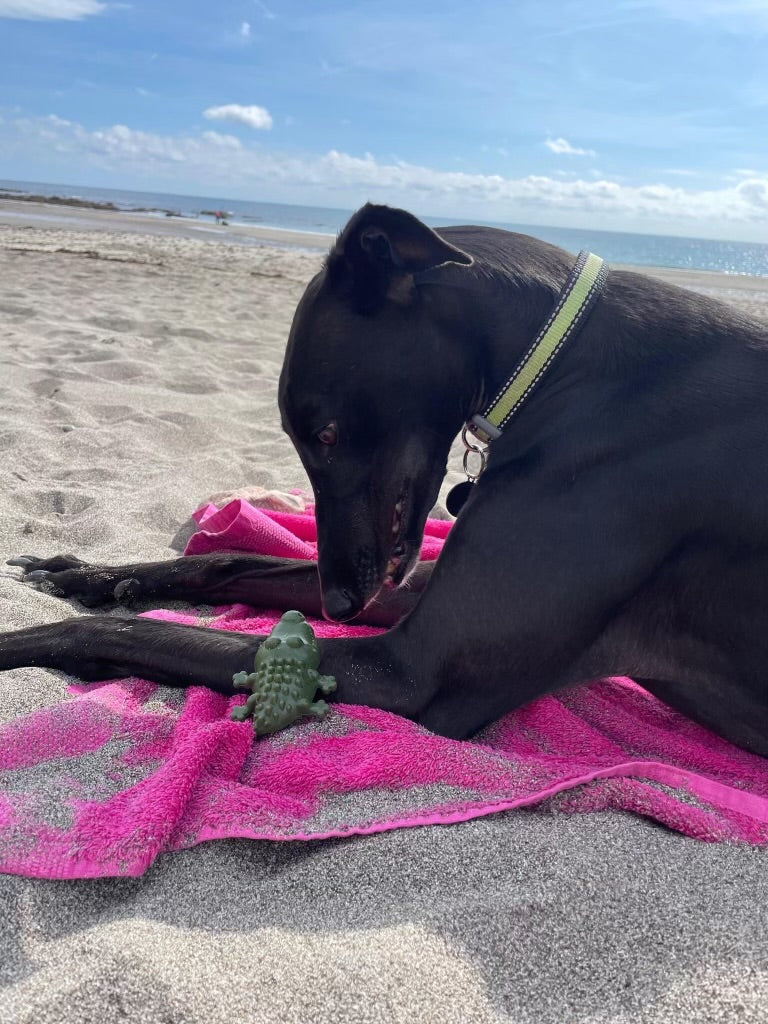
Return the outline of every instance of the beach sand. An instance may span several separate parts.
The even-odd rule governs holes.
[[[161,859],[142,879],[53,883],[0,875],[0,1018],[5,1024],[139,1021],[190,1022],[530,1022],[534,1024],[761,1022],[768,1020],[768,864],[765,851],[697,843],[633,816],[614,813],[572,816],[522,810],[455,826],[403,830],[377,836],[311,843],[212,842]],[[211,494],[251,484],[282,489],[306,485],[298,458],[278,425],[276,385],[291,314],[327,240],[260,231],[189,227],[163,218],[43,208],[3,201],[0,205],[0,358],[2,362],[0,554],[75,552],[88,560],[113,562],[170,557],[169,543],[196,505]],[[0,622],[18,628],[87,612],[18,583],[19,569],[0,569]],[[0,676],[0,721],[67,698],[63,676],[26,668]],[[768,316],[768,280],[659,270],[665,278],[730,300],[757,315]],[[461,478],[455,457],[447,484]]]

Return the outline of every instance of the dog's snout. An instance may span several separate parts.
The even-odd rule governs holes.
[[[322,605],[324,617],[330,621],[343,622],[353,618],[361,609],[361,602],[346,588],[341,587],[337,588],[334,587],[323,593]]]

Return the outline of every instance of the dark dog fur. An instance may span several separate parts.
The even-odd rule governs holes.
[[[569,342],[532,396],[491,449],[490,461],[434,566],[413,568],[426,517],[438,494],[450,445],[463,424],[505,380],[550,311],[574,257],[534,238],[476,226],[431,230],[403,211],[367,205],[346,226],[321,273],[310,283],[294,318],[280,384],[280,413],[316,491],[319,566],[228,554],[113,568],[88,566],[68,556],[44,560],[21,557],[27,578],[90,604],[133,597],[294,607],[342,620],[354,618],[393,627],[375,638],[322,641],[322,670],[340,681],[335,700],[382,707],[411,717],[438,733],[461,738],[534,697],[604,675],[632,675],[658,697],[736,743],[768,756],[768,332],[730,307],[634,273],[614,270],[580,334]],[[260,639],[155,621],[92,616],[0,636],[0,668],[43,664],[89,679],[135,674],[171,685],[205,684],[230,694],[232,673],[249,668]]]

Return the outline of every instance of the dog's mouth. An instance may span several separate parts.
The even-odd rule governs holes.
[[[396,502],[394,508],[391,523],[391,547],[383,581],[383,586],[394,587],[399,585],[405,577],[411,566],[414,544],[406,536],[410,514],[410,510],[407,504],[407,491],[403,491]]]

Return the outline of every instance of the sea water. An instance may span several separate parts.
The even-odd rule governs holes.
[[[584,248],[596,252],[609,263],[713,271],[722,273],[768,276],[768,244],[569,228],[560,228],[478,220],[471,218],[471,223],[481,223],[530,234],[574,252]],[[209,211],[221,211],[227,214],[229,222],[324,235],[338,233],[351,214],[351,210],[228,199],[224,198],[143,192],[46,183],[0,181],[0,193],[10,197],[15,193],[65,197],[112,204],[120,210],[131,211],[143,210],[203,220],[211,219]],[[425,216],[424,221],[434,227],[469,222],[466,218],[436,218]],[[318,248],[325,248],[326,241],[318,239]]]

